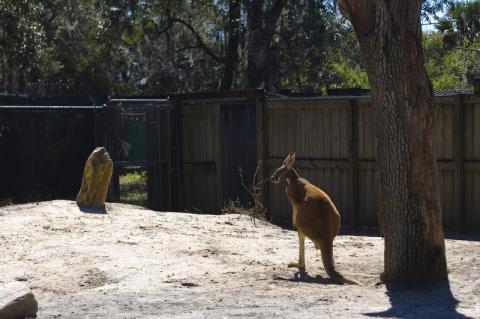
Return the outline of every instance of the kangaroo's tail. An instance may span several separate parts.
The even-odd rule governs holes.
[[[326,272],[331,279],[335,282],[341,284],[362,285],[361,283],[355,280],[344,277],[343,275],[336,271],[334,264],[333,247],[333,242],[321,241],[318,246],[321,250],[321,254],[324,267]]]

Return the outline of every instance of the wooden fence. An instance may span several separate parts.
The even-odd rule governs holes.
[[[228,199],[238,199],[246,205],[249,198],[242,186],[238,169],[240,166],[245,177],[245,184],[249,183],[256,166],[256,105],[257,97],[264,92],[260,90],[202,93],[176,95],[173,99],[178,115],[177,129],[179,138],[179,166],[177,189],[179,209],[191,211],[212,212],[219,212]]]
[[[303,176],[322,188],[330,195],[342,214],[342,224],[357,227],[376,227],[379,192],[375,153],[376,145],[372,104],[369,96],[297,98],[269,97],[259,90],[217,93],[190,94],[175,96],[173,103],[177,110],[178,152],[178,209],[218,213],[227,200],[239,197],[243,203],[248,203],[249,197],[242,188],[237,167],[242,167],[248,185],[257,161],[262,161],[264,165],[260,178],[268,177],[290,151],[296,151],[297,156],[296,167]],[[438,159],[440,188],[445,227],[449,231],[480,231],[480,95],[450,95],[435,97],[436,150]],[[289,225],[291,221],[290,205],[284,193],[286,186],[264,183],[264,198],[273,222]]]
[[[337,98],[321,97],[319,98],[279,98],[267,99],[263,104],[263,109],[259,114],[257,133],[257,139],[261,141],[257,159],[267,162],[265,175],[271,174],[289,152],[296,151],[297,157],[296,165],[301,175],[322,188],[332,197],[342,215],[342,222],[347,225],[373,227],[377,226],[377,206],[379,191],[378,187],[375,155],[376,143],[373,124],[373,110],[369,97],[347,97]],[[480,99],[478,95],[435,97],[435,127],[436,148],[439,171],[441,196],[445,228],[450,231],[480,231]],[[269,185],[266,189],[266,200],[272,220],[281,223],[290,223],[290,208],[285,195],[283,185]]]

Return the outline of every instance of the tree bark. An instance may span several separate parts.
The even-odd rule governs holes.
[[[433,111],[431,83],[426,73],[421,42],[421,27],[420,22],[421,0],[339,0],[340,11],[352,22],[365,61],[375,109],[375,131],[377,139],[377,160],[380,177],[381,197],[380,201],[379,222],[385,239],[384,268],[382,279],[389,282],[420,282],[447,279],[447,267],[446,263],[441,208],[437,186],[437,171],[434,146]]]

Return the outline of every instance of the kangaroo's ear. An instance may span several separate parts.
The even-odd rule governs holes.
[[[286,161],[285,165],[290,168],[292,167],[295,161],[296,156],[295,152],[294,152],[290,154],[288,158],[288,161]]]
[[[286,165],[288,162],[292,154],[291,152],[290,155],[289,153],[285,159],[284,158],[283,165]]]

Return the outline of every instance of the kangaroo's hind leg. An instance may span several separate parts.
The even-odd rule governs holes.
[[[299,254],[298,263],[289,263],[288,266],[290,268],[295,267],[293,268],[297,268],[301,270],[305,270],[305,236],[302,232],[298,231],[299,247]]]

